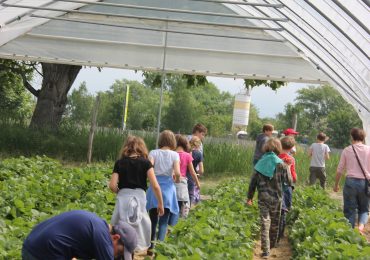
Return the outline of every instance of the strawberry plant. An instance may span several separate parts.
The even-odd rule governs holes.
[[[238,180],[234,179],[228,183],[220,186],[214,191],[211,200],[204,201],[191,213],[187,219],[182,219],[173,229],[170,236],[165,241],[157,244],[156,251],[158,255],[156,259],[251,259],[254,246],[254,241],[258,235],[259,227],[258,207],[247,207],[245,204],[245,196],[248,186],[246,180]]]
[[[370,246],[362,236],[356,231],[352,229],[347,219],[345,219],[338,203],[329,198],[328,194],[320,188],[315,188],[310,187],[298,189],[293,195],[294,199],[293,203],[294,209],[288,214],[288,221],[290,225],[289,237],[294,253],[294,259],[369,259],[370,253]]]

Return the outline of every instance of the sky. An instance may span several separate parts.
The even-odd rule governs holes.
[[[289,102],[293,103],[296,96],[297,96],[296,91],[306,87],[310,84],[298,83],[290,83],[286,86],[282,87],[276,91],[274,91],[266,87],[257,87],[252,90],[252,103],[258,108],[260,117],[270,117],[274,118],[276,114],[284,111],[284,106]],[[121,79],[136,80],[140,82],[143,80],[142,74],[140,71],[136,73],[132,70],[104,68],[99,72],[97,68],[83,68],[80,72],[71,88],[78,88],[81,83],[85,80],[89,92],[94,93],[107,90],[114,83],[116,79]],[[238,79],[213,77],[207,77],[208,81],[213,83],[222,91],[226,91],[232,94],[236,94],[244,88],[242,79]]]

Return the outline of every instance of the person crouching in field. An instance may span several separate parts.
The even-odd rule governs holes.
[[[264,146],[264,154],[254,167],[255,170],[251,178],[249,189],[247,196],[247,205],[253,205],[253,196],[257,187],[258,193],[258,205],[260,213],[261,227],[261,241],[262,257],[268,257],[270,253],[270,248],[275,247],[277,241],[278,235],[282,201],[283,195],[283,187],[284,183],[290,186],[292,185],[289,177],[289,173],[286,166],[278,156],[282,150],[280,139],[273,138],[268,140]]]
[[[117,193],[115,208],[111,220],[111,224],[114,225],[121,221],[126,222],[134,228],[137,234],[138,240],[138,250],[148,250],[151,240],[151,222],[146,209],[146,200],[147,180],[148,178],[158,203],[157,209],[159,217],[163,215],[164,211],[161,190],[154,173],[153,167],[152,163],[148,160],[148,151],[142,138],[134,136],[128,136],[126,141],[122,148],[120,159],[116,161],[114,167],[109,187],[113,192]]]
[[[288,186],[288,183],[284,184],[284,190],[282,204],[281,215],[279,229],[279,233],[278,242],[284,235],[284,231],[286,223],[286,216],[287,212],[291,209],[292,203],[292,195],[294,187],[294,183],[297,181],[297,177],[295,167],[295,159],[290,153],[292,149],[295,145],[295,141],[294,137],[290,136],[286,136],[281,139],[282,151],[278,156],[287,165],[288,173],[290,173],[291,180],[288,181],[293,184]]]

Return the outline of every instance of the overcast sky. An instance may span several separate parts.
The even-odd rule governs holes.
[[[296,90],[309,86],[308,84],[298,83],[290,83],[286,86],[281,88],[276,92],[266,87],[261,87],[255,88],[252,92],[252,102],[258,109],[261,117],[273,117],[278,113],[283,111],[285,105],[289,102],[294,102],[296,95]],[[104,91],[109,89],[116,79],[123,79],[136,80],[140,82],[143,80],[141,72],[136,72],[130,70],[103,68],[100,73],[96,68],[85,68],[80,71],[72,87],[77,89],[81,82],[86,81],[89,92],[94,93],[98,91]],[[207,77],[208,81],[213,83],[222,91],[227,91],[232,94],[236,94],[243,89],[243,80],[240,79],[236,80],[229,78]]]

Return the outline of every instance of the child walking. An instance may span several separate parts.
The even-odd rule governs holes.
[[[200,184],[195,171],[192,163],[193,159],[192,155],[189,153],[190,149],[190,145],[186,137],[181,134],[176,135],[177,146],[176,151],[178,152],[180,159],[180,182],[176,184],[177,199],[178,201],[180,212],[180,216],[184,218],[188,216],[190,205],[188,186],[187,172],[188,170],[197,187],[200,188]]]
[[[277,156],[287,165],[288,173],[288,177],[290,177],[292,183],[290,187],[287,182],[284,185],[284,190],[282,204],[280,223],[279,227],[279,231],[278,242],[284,235],[284,231],[286,223],[286,214],[290,211],[292,204],[292,195],[294,187],[294,183],[297,181],[297,177],[295,167],[295,161],[294,157],[290,154],[292,149],[295,145],[295,141],[294,137],[290,136],[286,136],[281,139],[282,148],[282,152]]]
[[[264,154],[254,167],[255,170],[252,176],[247,197],[247,205],[253,205],[253,196],[257,187],[258,193],[258,205],[260,213],[261,227],[261,241],[262,257],[268,257],[270,253],[270,248],[275,247],[277,241],[283,194],[283,184],[291,185],[290,180],[286,166],[284,166],[283,162],[278,156],[282,149],[280,141],[278,138],[273,138],[268,140],[264,146]]]
[[[193,168],[196,170],[197,176],[201,176],[204,172],[203,157],[203,155],[200,150],[202,143],[200,138],[196,136],[193,136],[190,141],[191,152],[193,159]],[[187,172],[188,182],[188,186],[190,202],[190,206],[195,205],[200,202],[200,191],[198,187],[195,187],[193,178],[191,176],[189,171]]]
[[[176,194],[176,189],[174,181],[179,182],[180,178],[180,159],[178,153],[174,151],[176,148],[176,143],[175,136],[171,130],[164,130],[159,137],[158,143],[159,149],[153,150],[149,153],[149,159],[154,167],[154,172],[162,192],[164,209],[164,213],[162,216],[158,214],[158,207],[159,201],[156,197],[153,189],[149,188],[147,194],[147,210],[149,210],[149,214],[152,225],[151,239],[152,241],[157,239],[163,241],[166,235],[169,222],[173,215],[179,215],[179,209]],[[154,247],[153,241],[150,247],[150,249]],[[157,232],[157,225],[158,227],[158,235]],[[151,254],[150,250],[148,254]]]
[[[109,187],[113,192],[117,193],[115,208],[111,220],[111,224],[115,225],[122,221],[131,225],[135,230],[137,234],[139,250],[146,250],[150,246],[151,236],[151,222],[148,214],[146,210],[146,201],[147,179],[149,179],[150,185],[158,202],[157,207],[158,214],[162,216],[164,212],[161,190],[154,173],[152,164],[148,159],[148,152],[145,143],[140,137],[132,136],[128,137],[122,148],[120,155],[120,159],[116,161],[114,167],[110,182]]]
[[[326,177],[325,160],[328,160],[330,151],[329,146],[325,144],[325,141],[329,138],[322,132],[317,135],[317,141],[311,145],[308,152],[311,159],[309,171],[310,171],[309,182],[310,185],[314,185],[316,181],[317,177],[320,181],[320,184],[323,189],[325,189],[326,183]]]

